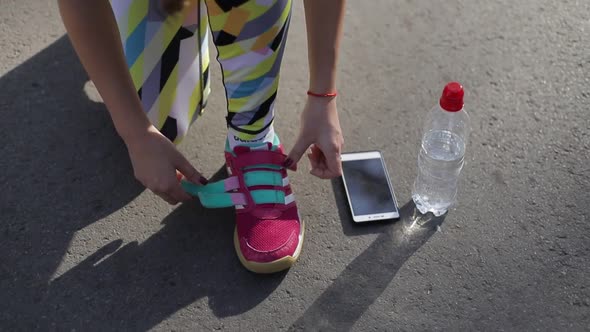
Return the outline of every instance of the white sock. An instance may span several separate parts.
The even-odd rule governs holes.
[[[237,146],[257,146],[268,142],[273,143],[275,136],[275,132],[272,124],[264,131],[254,136],[253,138],[246,140],[239,138],[239,132],[238,132],[232,128],[228,128],[228,141],[230,149],[233,150]]]

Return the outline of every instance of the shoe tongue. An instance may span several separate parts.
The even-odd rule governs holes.
[[[252,151],[271,151],[276,152],[283,153],[282,147],[274,145],[269,142],[259,144],[255,145],[240,145],[233,148],[233,154],[235,157],[239,157]],[[281,168],[281,166],[272,164],[258,164],[260,165],[246,167],[245,169],[258,168],[279,169]]]
[[[272,149],[272,143],[268,142],[257,145],[248,146],[242,145],[234,147],[234,152],[236,156],[242,154],[252,151],[271,151]]]

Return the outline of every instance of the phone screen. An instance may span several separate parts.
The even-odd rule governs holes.
[[[366,215],[391,212],[397,212],[397,207],[393,196],[389,186],[389,182],[381,159],[377,158],[372,159],[354,160],[343,161],[343,174],[348,192],[350,201],[354,215]]]

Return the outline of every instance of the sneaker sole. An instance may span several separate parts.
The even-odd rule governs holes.
[[[236,252],[240,261],[245,268],[252,272],[262,274],[267,274],[279,272],[288,269],[294,265],[300,255],[303,243],[305,231],[304,222],[301,220],[301,232],[299,236],[299,242],[297,247],[293,256],[289,255],[271,262],[264,263],[249,261],[242,255],[240,248],[239,240],[236,227],[234,231],[234,244]]]

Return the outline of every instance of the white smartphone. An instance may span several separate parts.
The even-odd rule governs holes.
[[[395,219],[399,218],[399,209],[383,157],[379,151],[369,151],[367,152],[346,153],[342,154],[343,179],[344,185],[354,222],[364,222],[389,219]]]

